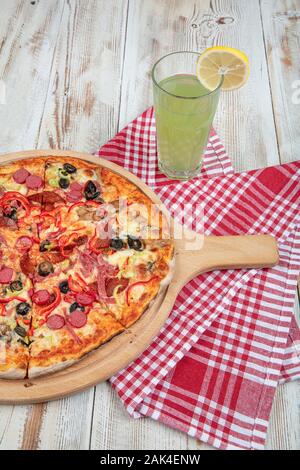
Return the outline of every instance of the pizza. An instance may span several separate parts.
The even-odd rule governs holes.
[[[145,194],[130,181],[105,167],[74,158],[49,156],[41,158],[24,159],[0,166],[0,378],[24,379],[50,373],[65,368],[127,329],[138,320],[163,287],[171,280],[174,248],[169,235],[169,227],[167,219]]]

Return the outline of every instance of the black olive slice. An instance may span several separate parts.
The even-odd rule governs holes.
[[[92,200],[97,198],[100,194],[96,186],[93,182],[94,181],[89,180],[86,184],[84,190],[84,195],[87,200]]]
[[[122,249],[124,245],[123,241],[119,238],[113,238],[110,243],[110,247],[116,250],[120,250]]]
[[[71,313],[76,310],[80,310],[85,311],[85,308],[76,302],[74,302],[70,305],[69,309],[70,313]]]
[[[52,264],[48,261],[44,261],[38,265],[38,274],[43,277],[45,277],[49,275],[49,274],[54,272],[54,269]]]
[[[59,288],[61,293],[65,294],[69,291],[69,287],[68,282],[66,279],[65,281],[63,281],[59,284]]]
[[[128,246],[132,249],[136,250],[137,251],[142,251],[143,249],[143,244],[141,240],[139,238],[131,236],[128,236]]]
[[[23,316],[27,315],[30,310],[30,305],[26,302],[20,302],[16,307],[16,313],[19,315]]]
[[[69,163],[65,163],[63,166],[63,168],[68,174],[72,174],[77,172],[77,170],[75,166]]]
[[[19,326],[16,326],[14,330],[18,335],[22,337],[26,337],[27,335],[26,330],[22,327],[18,325]]]
[[[69,187],[70,183],[68,179],[66,178],[60,178],[59,180],[59,184],[60,188],[65,189],[67,189]]]

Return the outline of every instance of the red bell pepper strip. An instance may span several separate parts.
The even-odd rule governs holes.
[[[74,239],[79,238],[77,232],[87,227],[80,227],[76,229],[69,235],[65,235],[59,238],[58,244],[59,246],[60,251],[63,257],[68,258],[68,255],[64,252],[66,246],[72,247],[73,238]]]
[[[0,316],[5,316],[5,308],[3,304],[0,304]]]
[[[30,328],[29,328],[28,332],[28,336],[33,336],[34,334],[34,328],[32,327]]]
[[[87,284],[83,280],[80,276],[76,275],[77,279],[75,281],[70,275],[68,278],[68,285],[72,292],[79,293],[83,291],[86,291],[88,288]]]
[[[47,218],[52,220],[52,222],[50,222],[50,226],[53,222],[55,226],[57,222],[57,218],[53,215],[47,212],[43,212],[45,213],[41,213],[41,217],[47,219]]]
[[[10,302],[14,300],[17,300],[21,302],[26,302],[27,300],[23,298],[16,296],[8,298],[5,299],[1,298],[0,299],[0,304],[5,304]]]
[[[108,248],[110,244],[110,240],[108,239],[102,239],[98,236],[97,231],[95,228],[95,232],[93,236],[89,241],[88,244],[88,248],[93,252],[96,254],[101,254],[103,250],[103,249]]]
[[[9,191],[4,194],[0,200],[0,205],[4,206],[6,202],[13,200],[17,201],[21,204],[25,211],[27,217],[30,213],[30,204],[27,198],[19,193],[14,191]]]
[[[153,277],[146,281],[139,281],[132,284],[127,288],[126,295],[126,299],[128,307],[130,305],[129,298],[130,293],[132,289],[133,288],[138,285],[144,285],[149,283],[159,278],[157,277],[159,276],[153,276]]]
[[[68,303],[73,303],[75,300],[75,295],[73,293],[69,292],[67,292],[64,297],[64,300]]]
[[[84,290],[89,290],[88,284],[85,281],[80,274],[76,272],[75,275],[79,283],[81,283],[82,287],[83,285]]]
[[[61,300],[61,295],[60,291],[58,287],[54,287],[53,289],[55,294],[56,294],[54,301],[50,304],[40,309],[39,312],[41,315],[45,315],[46,317],[47,318],[50,313],[60,304]]]
[[[98,207],[103,203],[98,203],[95,201],[87,201],[83,202],[78,202],[71,205],[68,210],[68,213],[70,213],[73,208],[83,206],[89,205],[91,206]]]

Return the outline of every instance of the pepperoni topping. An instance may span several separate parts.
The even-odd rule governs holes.
[[[62,262],[66,260],[66,257],[61,254],[61,253],[57,251],[53,251],[53,252],[46,253],[45,256],[46,259],[53,264],[56,264]]]
[[[66,194],[67,201],[73,203],[75,203],[81,200],[82,196],[82,194],[81,192],[76,190],[77,191],[70,191],[70,192]]]
[[[94,300],[94,296],[92,294],[82,293],[77,293],[76,296],[76,300],[80,305],[87,306],[92,304]]]
[[[16,242],[16,245],[18,249],[29,250],[31,247],[33,243],[32,239],[30,237],[26,236],[22,236],[18,238]]]
[[[49,316],[46,323],[48,327],[49,328],[53,330],[57,330],[62,328],[65,324],[65,320],[63,316],[56,314]]]
[[[33,274],[35,270],[35,266],[28,253],[27,251],[25,254],[24,253],[20,259],[20,267],[22,272],[27,275]]]
[[[70,191],[73,192],[81,192],[82,190],[82,185],[80,183],[76,182],[72,182],[70,185]]]
[[[125,278],[121,278],[119,279],[115,277],[111,278],[107,278],[105,282],[105,287],[107,296],[110,297],[114,294],[113,293],[117,286],[119,286],[117,292],[118,293],[122,292],[123,291],[127,288],[129,281],[129,280]]]
[[[13,178],[16,183],[21,184],[25,183],[26,179],[30,176],[30,173],[24,168],[20,168],[13,174]]]
[[[69,292],[66,293],[68,294],[65,294],[64,300],[69,303],[73,303],[75,300],[75,295],[73,293]]]
[[[35,292],[34,293],[32,297],[32,301],[36,304],[41,306],[50,303],[51,297],[50,293],[46,290],[39,290]]]
[[[85,313],[80,310],[75,310],[69,315],[68,320],[69,324],[75,328],[80,328],[84,326],[87,322],[87,317]]]
[[[36,175],[29,175],[26,179],[26,185],[28,189],[38,189],[43,186],[43,181],[41,177]]]
[[[31,195],[30,194],[27,198],[29,202],[30,201],[32,203],[42,204],[43,200],[43,193],[36,193]]]
[[[13,276],[14,270],[8,267],[2,267],[0,271],[0,283],[5,284],[10,282]]]

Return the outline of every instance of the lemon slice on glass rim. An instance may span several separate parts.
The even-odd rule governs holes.
[[[222,90],[228,91],[237,89],[244,85],[248,79],[250,70],[248,57],[241,51],[232,47],[222,46],[215,46],[206,49],[200,55],[198,59],[196,73],[197,77],[204,86],[211,91],[217,88],[220,83],[221,75],[224,75]]]

